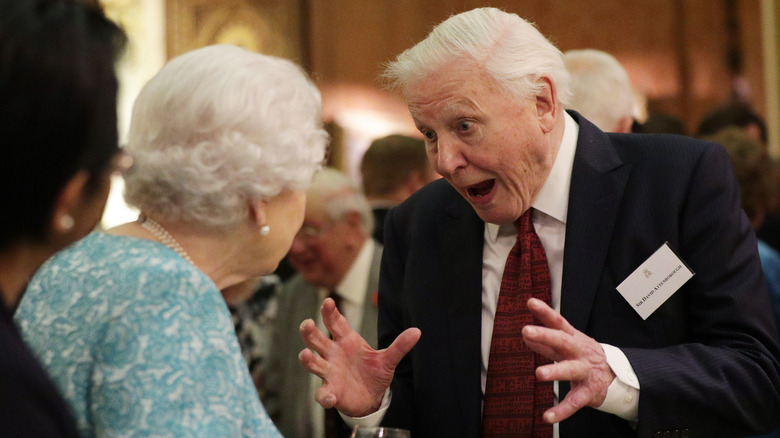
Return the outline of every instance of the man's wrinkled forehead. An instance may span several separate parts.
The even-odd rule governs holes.
[[[460,82],[464,80],[470,80],[491,76],[483,63],[472,58],[463,56],[449,61],[417,72],[413,76],[409,78],[402,90],[404,94],[408,93],[410,89],[416,88],[421,84],[430,82],[439,83],[450,80],[456,82]]]
[[[479,102],[485,91],[490,91],[495,84],[495,80],[491,77],[471,69],[456,71],[446,71],[441,74],[431,74],[407,86],[404,93],[404,98],[410,113],[414,117],[424,111],[428,111],[433,108],[439,113],[455,112],[480,109]]]

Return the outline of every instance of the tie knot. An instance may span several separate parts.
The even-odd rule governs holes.
[[[518,236],[529,233],[534,231],[533,225],[531,221],[531,214],[533,209],[529,208],[513,223],[518,233]]]

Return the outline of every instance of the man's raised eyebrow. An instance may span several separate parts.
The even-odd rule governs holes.
[[[478,105],[475,104],[471,99],[465,98],[459,98],[446,106],[444,110],[447,111],[456,112],[462,110],[462,109],[475,110],[479,109]]]

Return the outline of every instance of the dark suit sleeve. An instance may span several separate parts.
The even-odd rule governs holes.
[[[78,435],[69,417],[69,412],[64,408],[65,404],[56,399],[56,393],[43,391],[39,382],[32,382],[26,378],[21,378],[18,374],[12,378],[0,377],[0,423],[1,437],[47,437],[77,437]]]
[[[0,436],[11,438],[33,438],[44,437],[48,438],[67,437],[74,438],[78,437],[75,422],[71,416],[69,407],[32,354],[23,343],[1,303],[0,304],[0,367]]]
[[[385,246],[382,258],[379,292],[378,298],[379,322],[378,342],[380,349],[387,348],[408,325],[404,320],[402,307],[403,297],[404,262],[401,258],[400,242],[393,229],[393,214],[395,210],[390,210],[385,219]],[[412,429],[414,392],[413,387],[413,353],[409,353],[401,362],[396,369],[391,386],[392,394],[392,401],[381,425],[408,429]]]
[[[677,293],[683,293],[685,313],[681,314],[689,342],[657,348],[622,348],[641,382],[637,436],[651,436],[659,430],[688,429],[691,437],[741,436],[748,433],[768,430],[780,420],[780,371],[778,348],[774,324],[768,311],[769,301],[758,259],[756,240],[750,224],[741,209],[740,197],[729,159],[721,147],[706,148],[695,168],[680,217],[679,253],[697,274]]]

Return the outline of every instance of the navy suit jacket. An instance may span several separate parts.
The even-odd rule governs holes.
[[[24,343],[12,320],[12,316],[0,299],[0,437],[7,438],[79,438],[75,420],[71,417],[70,408],[37,360]]]
[[[681,136],[606,134],[573,111],[580,128],[573,167],[566,228],[560,313],[576,328],[598,341],[622,348],[640,381],[639,420],[635,428],[616,416],[585,408],[561,424],[561,437],[653,436],[658,431],[679,431],[680,436],[737,436],[768,429],[780,420],[780,355],[752,227],[740,207],[740,194],[729,157],[721,146]],[[412,429],[412,436],[480,437],[481,420],[481,280],[484,224],[465,200],[444,179],[428,185],[388,214],[379,293],[379,345],[384,349],[406,327],[419,327],[423,333],[419,342],[397,368],[392,385],[392,402],[383,423]],[[697,274],[644,321],[615,288],[661,246],[666,241]],[[569,390],[569,382],[561,382],[562,397]]]

